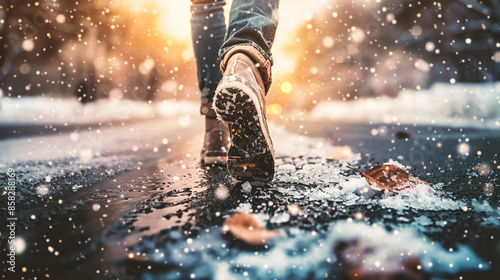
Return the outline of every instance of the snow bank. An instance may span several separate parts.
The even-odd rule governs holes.
[[[278,126],[270,122],[270,131],[275,150],[276,157],[301,157],[305,156],[310,157],[321,157],[325,156],[325,153],[331,152],[342,147],[331,145],[327,139],[323,138],[318,138],[301,135],[287,132],[286,128]],[[360,159],[359,154],[355,154],[350,151],[345,155],[345,160],[348,162],[352,162]]]
[[[117,121],[123,121],[133,119],[144,119],[158,117],[168,117],[183,114],[198,114],[199,110],[199,106],[198,102],[179,100],[165,100],[158,102],[149,103],[142,101],[138,101],[123,99],[101,99],[95,102],[83,105],[75,99],[59,98],[39,97],[3,98],[0,111],[0,125],[62,125],[98,123]]]
[[[311,118],[319,120],[338,120],[352,122],[392,123],[445,125],[452,126],[472,126],[500,129],[500,83],[488,83],[486,84],[458,84],[454,85],[444,84],[435,84],[431,89],[418,91],[412,90],[402,91],[397,98],[383,97],[358,99],[354,101],[322,101],[309,113]]]

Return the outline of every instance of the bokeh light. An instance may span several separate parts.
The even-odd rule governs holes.
[[[281,91],[284,93],[290,93],[292,91],[293,87],[291,83],[289,82],[283,82],[281,85]]]
[[[277,104],[269,104],[267,107],[267,114],[272,115],[280,115],[282,112],[282,107],[281,105],[276,103]]]
[[[460,143],[457,148],[459,154],[463,156],[468,156],[470,151],[470,147],[469,144],[465,143]]]

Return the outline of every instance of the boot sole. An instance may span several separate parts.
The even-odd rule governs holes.
[[[213,103],[213,107],[219,119],[230,124],[230,129],[232,144],[229,149],[227,163],[228,170],[233,177],[240,181],[254,181],[271,182],[274,176],[274,151],[267,124],[262,106],[255,89],[244,79],[235,75],[227,77],[223,77],[217,88]]]

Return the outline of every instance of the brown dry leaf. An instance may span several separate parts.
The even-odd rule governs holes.
[[[349,147],[351,146],[341,146],[337,147],[332,151],[325,154],[325,158],[335,160],[339,160],[348,159],[353,153],[351,148]]]
[[[406,188],[410,187],[414,187],[418,184],[427,184],[427,183],[409,174],[404,170],[394,165],[379,165],[371,168],[365,171],[361,171],[355,168],[348,166],[348,167],[357,171],[364,177],[371,187],[377,190],[387,189],[394,192],[398,192]]]
[[[262,245],[268,240],[272,239],[278,236],[280,234],[276,231],[272,231],[265,229],[263,223],[253,215],[248,213],[235,213],[229,218],[225,221],[222,227],[222,233],[225,234],[229,232],[235,237],[240,239],[249,244],[254,245]]]

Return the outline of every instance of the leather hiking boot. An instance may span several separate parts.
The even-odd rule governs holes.
[[[229,149],[227,166],[230,173],[235,179],[242,181],[252,181],[271,182],[274,176],[274,151],[267,124],[265,113],[265,94],[264,85],[260,74],[254,62],[246,55],[242,53],[233,53],[227,62],[223,76],[217,88],[213,102],[213,106],[218,118],[224,122],[229,123],[231,140],[231,145]]]
[[[215,118],[206,117],[206,126],[204,139],[203,146],[201,153],[201,160],[202,164],[207,165],[223,165],[227,163],[227,157],[230,140],[230,137],[228,125],[220,122]]]

